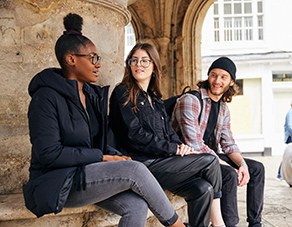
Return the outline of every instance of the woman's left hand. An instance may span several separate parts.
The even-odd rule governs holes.
[[[103,161],[106,162],[119,161],[128,160],[132,160],[131,157],[127,156],[110,155],[109,155],[103,155]]]
[[[178,148],[176,154],[176,155],[180,155],[182,157],[185,155],[195,154],[195,152],[193,148],[189,146],[184,144],[180,144],[179,146],[178,144]]]

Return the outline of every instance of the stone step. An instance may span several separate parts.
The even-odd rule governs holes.
[[[38,218],[28,210],[26,208],[24,204],[24,199],[22,194],[11,194],[7,195],[0,195],[0,227],[54,227],[58,226],[67,227],[82,227],[84,226],[88,227],[92,226],[105,227],[112,227],[117,226],[120,216],[114,214],[110,212],[104,210],[93,205],[89,205],[77,208],[65,208],[59,213],[57,215],[53,214],[49,214],[42,217]],[[185,215],[186,211],[185,210],[186,205],[185,201],[181,198],[172,194],[167,192],[168,197],[181,217]],[[149,210],[148,215],[147,226],[162,226]]]
[[[31,227],[40,226],[44,227],[55,226],[70,226],[74,227],[80,226],[84,226],[84,222],[85,223],[89,221],[90,217],[98,214],[98,218],[95,220],[98,227],[99,226],[114,226],[117,224],[120,217],[116,215],[103,210],[93,205],[90,205],[77,208],[64,208],[62,212],[58,213],[57,215],[53,214],[49,214],[42,217],[38,218],[27,209],[24,204],[24,199],[22,194],[10,194],[8,195],[0,195],[0,226],[3,227],[16,227],[20,226],[25,227]]]

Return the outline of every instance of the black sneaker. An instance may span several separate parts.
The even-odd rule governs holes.
[[[259,223],[255,224],[250,224],[247,226],[252,227],[263,227],[262,223]]]

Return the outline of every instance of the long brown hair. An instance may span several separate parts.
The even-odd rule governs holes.
[[[239,90],[239,88],[237,84],[235,83],[234,82],[233,86],[229,86],[229,89],[223,94],[222,98],[221,98],[223,102],[227,102],[228,103],[232,101],[232,97],[238,94]],[[199,88],[203,88],[207,90],[210,89],[210,85],[208,80],[202,80],[204,81],[199,81],[197,84],[197,85]]]
[[[125,70],[123,79],[121,83],[126,85],[129,95],[123,106],[127,105],[130,102],[132,102],[134,106],[133,109],[136,113],[138,109],[137,106],[137,98],[142,89],[132,74],[131,68],[129,62],[129,61],[132,57],[136,51],[140,49],[146,51],[154,65],[152,74],[150,82],[148,88],[154,95],[160,99],[162,96],[160,88],[161,69],[161,65],[159,55],[157,49],[152,45],[148,43],[137,43],[132,49],[128,55],[125,61]]]

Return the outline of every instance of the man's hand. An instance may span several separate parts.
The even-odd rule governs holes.
[[[238,186],[243,186],[247,184],[249,182],[250,178],[248,167],[243,157],[240,153],[231,153],[227,156],[237,165],[238,165],[238,169],[235,169],[238,175]]]
[[[249,182],[250,178],[249,171],[248,172],[248,167],[245,163],[244,165],[241,165],[237,171],[238,175],[238,186],[240,186],[240,187],[245,185]]]
[[[131,157],[126,156],[110,155],[103,155],[103,161],[106,162],[118,161],[127,160],[132,160]]]

